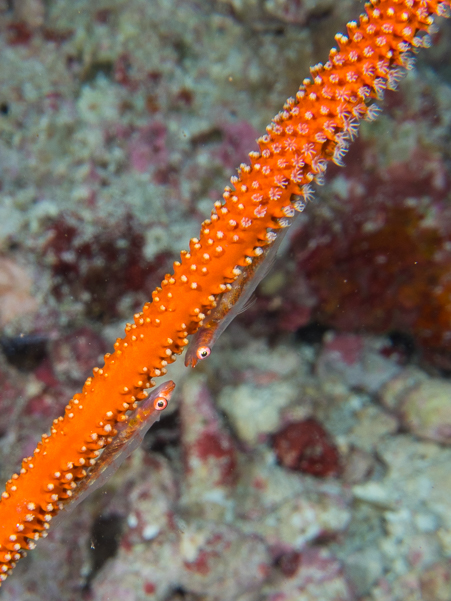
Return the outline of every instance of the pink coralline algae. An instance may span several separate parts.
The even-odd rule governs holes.
[[[12,46],[21,45],[27,45],[33,37],[33,33],[32,31],[25,22],[14,22],[9,24],[7,28],[7,40],[8,44]]]
[[[97,361],[99,356],[106,352],[106,344],[104,339],[94,331],[88,327],[84,326],[59,337],[50,343],[50,352],[52,364],[57,379],[62,382],[78,384],[85,379],[85,374],[88,373],[93,363]]]
[[[146,173],[150,171],[152,167],[161,167],[167,165],[168,161],[168,151],[166,147],[167,128],[163,123],[155,121],[141,128],[136,134],[132,136],[129,146],[130,162],[132,169],[142,173]]]
[[[218,416],[208,389],[202,379],[190,381],[183,387],[183,400],[181,406],[182,436],[181,440],[186,472],[185,491],[191,498],[206,486],[211,491],[215,490],[226,497],[233,491],[237,478],[237,451],[231,435],[221,422]]]
[[[223,139],[215,154],[221,165],[228,169],[233,170],[239,162],[246,161],[249,151],[257,147],[255,141],[259,136],[259,132],[246,121],[236,123],[230,123],[224,122],[221,126],[221,134]]]
[[[285,467],[318,477],[335,476],[340,473],[340,460],[338,450],[332,441],[330,436],[322,426],[315,419],[312,418],[298,422],[294,422],[286,426],[273,437],[273,447],[279,462]]]
[[[301,553],[288,553],[279,560],[280,572],[267,586],[269,594],[265,597],[265,601],[297,601],[301,599],[307,601],[315,601],[326,599],[333,601],[355,601],[356,598],[343,573],[339,562],[325,550],[317,548],[311,548]]]
[[[86,234],[84,223],[76,216],[72,214],[60,217],[49,226],[48,239],[43,249],[44,262],[50,267],[53,277],[52,282],[53,294],[60,302],[70,296],[82,302],[89,317],[109,321],[118,315],[120,301],[126,293],[142,291],[144,299],[147,290],[151,290],[155,282],[160,280],[168,263],[166,255],[159,254],[154,261],[147,261],[144,255],[144,235],[136,229],[132,218],[127,214],[117,222],[115,231],[109,229],[92,238]]]
[[[182,541],[182,553],[184,569],[181,573],[181,583],[186,589],[199,594],[208,594],[211,599],[217,599],[223,601],[232,601],[236,599],[236,595],[258,590],[266,579],[270,571],[270,557],[262,540],[257,537],[246,535],[231,527],[223,526],[211,523],[206,534],[204,525],[188,529]]]
[[[180,532],[175,529],[162,531],[156,538],[149,543],[127,547],[122,545],[117,556],[109,562],[108,570],[102,572],[94,582],[91,598],[96,601],[106,601],[113,598],[159,601],[165,601],[171,591],[178,588],[194,595],[203,595],[211,601],[234,601],[241,595],[248,593],[255,593],[268,576],[270,558],[263,543],[257,538],[241,534],[233,528],[211,523],[205,529],[205,525],[190,523]]]
[[[360,389],[372,393],[378,393],[382,386],[399,373],[401,368],[396,360],[401,360],[395,350],[384,340],[379,341],[358,334],[338,333],[328,332],[324,339],[316,367],[317,374],[321,379],[333,378],[337,381],[344,381],[350,387]]]

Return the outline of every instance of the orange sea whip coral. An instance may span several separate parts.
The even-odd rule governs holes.
[[[87,380],[82,391],[69,402],[64,415],[53,422],[50,435],[44,435],[32,457],[24,459],[20,471],[8,481],[0,501],[0,577],[3,581],[27,549],[33,549],[36,540],[45,535],[51,521],[100,457],[102,448],[111,443],[116,433],[116,425],[126,419],[126,412],[145,396],[144,389],[154,386],[151,378],[163,375],[167,364],[173,362],[188,342],[187,336],[196,332],[206,315],[215,305],[216,299],[268,245],[276,239],[278,230],[289,225],[295,210],[302,211],[311,193],[310,182],[321,178],[329,160],[340,164],[348,143],[357,133],[359,122],[364,118],[373,119],[377,111],[371,100],[380,96],[386,87],[394,87],[403,67],[410,67],[408,52],[414,48],[428,45],[434,15],[448,16],[451,0],[372,0],[358,22],[348,23],[348,36],[336,35],[338,47],[332,50],[327,63],[311,68],[312,80],[305,80],[295,99],[289,100],[267,129],[267,134],[258,140],[260,151],[250,154],[250,165],[242,165],[224,194],[225,203],[217,202],[210,218],[203,223],[199,239],[190,239],[190,252],[181,252],[181,262],[174,262],[174,274],[166,276],[161,286],[153,292],[152,299],[126,328],[125,337],[116,341],[114,353],[106,355],[104,368],[94,368],[93,377]]]

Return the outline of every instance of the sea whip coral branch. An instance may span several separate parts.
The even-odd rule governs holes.
[[[332,50],[327,63],[311,68],[312,80],[305,80],[295,99],[289,100],[267,129],[267,134],[258,140],[260,151],[250,155],[250,165],[242,165],[224,194],[225,203],[217,202],[210,218],[203,223],[199,239],[190,239],[190,252],[182,252],[180,262],[174,263],[174,274],[167,276],[153,294],[153,298],[126,328],[125,337],[116,341],[114,353],[106,355],[104,368],[95,370],[82,389],[67,405],[64,416],[54,421],[49,435],[44,435],[32,457],[25,458],[20,471],[8,481],[0,501],[0,579],[4,580],[27,549],[33,549],[35,541],[45,534],[51,520],[60,510],[100,458],[102,449],[112,441],[116,433],[116,426],[124,420],[126,412],[145,396],[144,389],[153,386],[152,378],[162,375],[188,342],[187,336],[196,332],[220,295],[262,251],[262,247],[273,243],[279,229],[288,226],[295,210],[302,210],[311,193],[309,185],[312,180],[320,179],[329,160],[339,164],[350,140],[357,134],[359,122],[364,118],[373,118],[376,112],[371,103],[386,87],[393,88],[400,74],[400,67],[409,67],[407,53],[410,49],[430,44],[428,36],[420,38],[417,33],[430,31],[434,15],[447,15],[451,6],[451,0],[373,0],[359,20],[348,24],[348,36],[336,35],[338,47]]]

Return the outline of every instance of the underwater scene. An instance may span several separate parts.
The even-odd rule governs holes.
[[[272,0],[0,0],[0,601],[451,601],[451,18],[450,0]]]

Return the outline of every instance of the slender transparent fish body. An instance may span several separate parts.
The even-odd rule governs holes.
[[[249,305],[250,298],[258,285],[270,270],[275,260],[277,252],[289,228],[285,227],[279,230],[274,242],[262,248],[263,253],[254,258],[251,264],[242,269],[242,274],[230,285],[228,290],[223,293],[217,302],[217,306],[213,309],[197,332],[191,339],[185,357],[185,365],[195,367],[198,361],[206,359],[220,336],[235,317],[246,309]]]
[[[176,385],[172,380],[160,385],[150,393],[148,397],[141,401],[139,405],[129,417],[127,421],[116,425],[117,432],[112,442],[103,451],[97,462],[82,482],[78,485],[69,501],[65,503],[64,510],[53,520],[56,523],[88,496],[106,483],[130,454],[141,445],[146,434],[155,422],[159,421],[161,413],[167,407]]]

